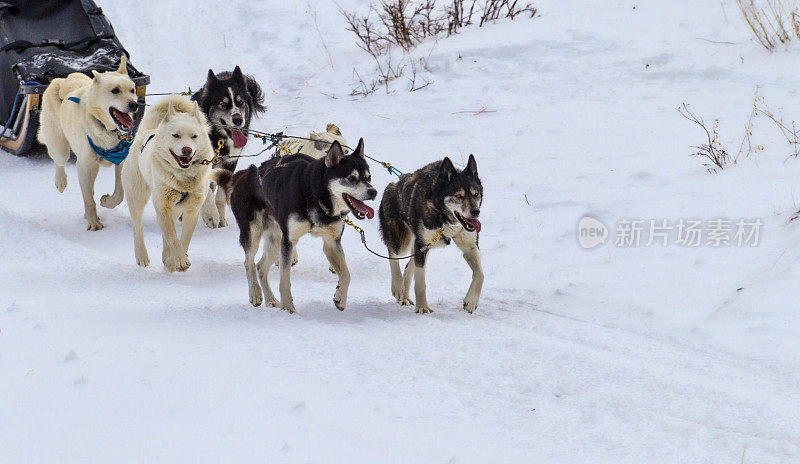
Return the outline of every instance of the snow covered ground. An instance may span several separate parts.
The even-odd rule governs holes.
[[[472,316],[459,309],[471,275],[455,247],[433,252],[428,269],[428,298],[436,313],[424,317],[392,302],[388,265],[363,250],[350,229],[343,240],[353,279],[347,311],[336,312],[331,301],[335,285],[316,238],[300,241],[300,263],[293,271],[296,314],[249,306],[236,226],[212,231],[200,225],[190,248],[191,269],[183,274],[168,275],[157,258],[148,270],[136,267],[127,208],[100,211],[106,229],[86,233],[75,166],[68,166],[69,186],[62,196],[54,189],[51,160],[0,155],[0,462],[285,462],[790,463],[800,461],[800,250],[798,225],[787,220],[798,207],[798,161],[770,123],[757,119],[753,137],[767,149],[714,176],[687,155],[704,134],[675,111],[683,101],[707,120],[719,119],[723,144],[736,153],[757,84],[770,106],[798,119],[797,44],[771,55],[752,42],[732,1],[538,0],[541,17],[474,28],[419,48],[429,59],[433,84],[423,90],[350,98],[354,68],[368,76],[372,63],[355,45],[334,2],[231,1],[227,2],[147,1],[100,1],[137,66],[152,75],[151,91],[177,91],[201,85],[209,66],[218,72],[239,64],[267,89],[269,111],[254,128],[298,134],[335,122],[352,143],[364,136],[368,153],[407,172],[446,155],[461,164],[474,152],[485,189],[481,243],[486,280],[479,310]],[[615,225],[621,219],[759,219],[763,222],[758,247],[614,246]],[[576,226],[586,213],[611,226],[608,244],[588,251],[577,245]],[[159,257],[162,240],[151,208],[145,216],[145,237],[152,256]],[[105,169],[98,178],[97,197],[113,188],[113,171]],[[373,164],[374,182],[379,191],[393,178]],[[372,246],[379,247],[376,220],[364,225]],[[367,1],[341,0],[344,9],[365,8]]]

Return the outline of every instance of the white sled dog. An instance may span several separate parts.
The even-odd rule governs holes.
[[[350,154],[350,149],[346,148],[347,143],[342,135],[340,130],[335,124],[328,123],[325,132],[318,132],[310,131],[308,138],[309,140],[291,137],[287,138],[284,146],[290,153],[295,154],[300,153],[308,155],[316,159],[324,158],[334,141],[338,141],[342,147],[345,155]]]
[[[98,73],[93,70],[93,79],[81,73],[74,73],[64,78],[54,79],[43,94],[42,110],[38,140],[47,147],[48,154],[56,164],[55,185],[59,192],[63,192],[68,184],[65,167],[70,155],[70,149],[76,154],[78,177],[83,197],[87,230],[99,230],[104,227],[98,216],[94,196],[94,184],[100,166],[116,165],[114,194],[101,197],[101,205],[106,206],[120,203],[123,193],[121,182],[121,164],[128,152],[134,127],[133,115],[139,106],[135,92],[135,85],[127,73],[126,59],[123,54],[117,71]]]
[[[195,102],[184,96],[173,95],[148,108],[133,143],[128,161],[124,164],[122,179],[125,195],[133,223],[136,264],[148,267],[149,259],[143,237],[142,215],[148,200],[152,197],[163,239],[162,261],[169,272],[184,271],[190,267],[188,248],[199,217],[200,208],[208,194],[211,166],[202,162],[213,159],[214,154],[208,135],[208,121]],[[182,215],[181,236],[178,240],[175,222]]]

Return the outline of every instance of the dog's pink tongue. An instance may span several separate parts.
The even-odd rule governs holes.
[[[481,230],[481,224],[479,220],[475,218],[464,218],[464,222],[474,227],[476,232],[480,232]]]
[[[133,123],[132,119],[128,113],[125,113],[115,110],[115,114],[117,119],[122,125],[132,127]]]
[[[240,131],[235,129],[231,129],[231,138],[236,148],[241,148],[245,146],[247,142],[247,137]]]
[[[370,207],[361,201],[350,196],[350,200],[354,207],[361,213],[366,215],[368,219],[372,219],[374,216],[374,210]]]

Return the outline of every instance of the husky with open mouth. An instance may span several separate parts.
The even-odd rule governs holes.
[[[174,95],[164,99],[147,109],[123,169],[123,183],[126,199],[133,223],[135,256],[137,264],[144,267],[150,264],[144,241],[142,219],[144,208],[152,197],[163,239],[162,262],[169,272],[184,271],[189,269],[188,248],[209,188],[211,167],[207,163],[214,155],[209,139],[207,121],[196,103],[184,96]],[[182,216],[181,236],[178,240],[175,222]]]
[[[467,165],[463,171],[458,172],[449,158],[432,163],[411,174],[403,174],[397,183],[391,183],[385,189],[379,209],[380,228],[383,240],[389,250],[389,256],[395,258],[413,252],[413,256],[406,265],[405,274],[401,273],[399,262],[395,259],[390,261],[392,294],[400,305],[415,305],[409,296],[412,275],[415,282],[416,313],[432,313],[426,298],[425,267],[430,243],[437,237],[434,245],[442,246],[454,241],[463,253],[464,258],[472,270],[472,281],[463,302],[463,309],[472,314],[477,307],[484,279],[478,240],[481,224],[478,218],[483,197],[483,192],[474,156],[470,155]]]
[[[247,133],[253,116],[265,112],[263,91],[253,77],[244,74],[238,65],[232,72],[227,71],[216,74],[210,68],[205,85],[191,97],[197,102],[211,124],[209,135],[212,145],[216,149],[221,139],[223,143],[220,153],[223,161],[219,167],[232,171],[236,169],[238,158],[247,142]],[[209,228],[223,227],[227,225],[225,215],[226,205],[224,195],[221,191],[215,195],[213,185],[202,210],[203,220]]]
[[[372,187],[370,171],[364,156],[363,138],[351,155],[345,155],[340,144],[335,140],[324,158],[316,159],[302,153],[268,160],[258,169],[255,165],[231,175],[229,171],[215,170],[216,180],[223,189],[229,193],[231,207],[240,229],[240,242],[245,252],[245,266],[249,287],[250,303],[257,307],[265,300],[267,305],[295,312],[291,291],[290,274],[294,250],[300,238],[308,233],[323,238],[323,250],[339,282],[332,301],[339,310],[345,310],[350,280],[350,276],[341,243],[345,217],[351,213],[358,219],[374,218],[374,210],[363,202],[376,199],[377,191]],[[275,298],[268,282],[269,269],[279,260],[280,276],[280,302]],[[255,259],[263,237],[264,241],[263,255],[256,266]]]
[[[104,227],[98,216],[94,196],[94,183],[100,167],[116,164],[114,194],[101,197],[101,205],[108,206],[120,202],[123,195],[121,180],[122,162],[127,155],[134,130],[133,116],[139,106],[134,83],[128,74],[126,60],[123,54],[118,70],[103,73],[93,72],[93,78],[77,72],[63,78],[54,79],[44,92],[38,140],[47,147],[48,154],[56,164],[55,185],[59,192],[63,192],[68,184],[65,166],[70,156],[70,150],[76,154],[78,177],[83,197],[87,230],[99,230]]]

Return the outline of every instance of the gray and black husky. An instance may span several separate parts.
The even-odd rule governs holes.
[[[389,250],[389,256],[395,258],[414,251],[402,275],[398,259],[390,260],[392,293],[401,305],[414,305],[409,296],[412,273],[415,281],[416,313],[432,313],[426,298],[425,267],[430,242],[441,231],[442,235],[435,245],[449,244],[452,239],[461,250],[472,271],[472,281],[463,303],[463,308],[471,314],[477,307],[484,278],[478,241],[481,224],[478,219],[482,198],[482,188],[474,156],[470,155],[467,165],[463,171],[458,172],[449,158],[429,164],[413,173],[402,175],[397,183],[391,183],[385,189],[379,209],[380,228],[383,240]]]
[[[333,300],[339,310],[345,309],[350,277],[341,243],[345,217],[352,212],[357,219],[374,218],[374,210],[362,201],[375,199],[378,193],[371,185],[370,171],[364,156],[363,138],[351,155],[344,155],[342,147],[337,141],[333,142],[324,158],[316,159],[301,153],[265,161],[258,169],[255,165],[231,175],[228,171],[215,170],[217,182],[229,195],[231,207],[240,229],[240,242],[245,252],[245,266],[249,287],[250,302],[257,307],[265,300],[267,305],[295,312],[291,291],[290,274],[295,247],[300,237],[308,233],[321,237],[324,243],[323,250],[339,281]],[[280,303],[274,296],[267,280],[269,269],[279,260],[280,276]],[[256,267],[254,259],[263,236],[265,242],[263,255]]]
[[[263,91],[254,78],[243,73],[240,67],[236,66],[232,72],[227,71],[216,74],[210,68],[204,86],[192,96],[211,124],[209,135],[213,148],[217,150],[219,141],[223,141],[219,153],[222,158],[221,167],[235,172],[238,158],[247,142],[247,134],[253,117],[265,111]],[[203,221],[211,228],[223,227],[227,225],[225,214],[226,207],[223,192],[217,192],[216,198],[212,187],[203,206],[202,213]]]

